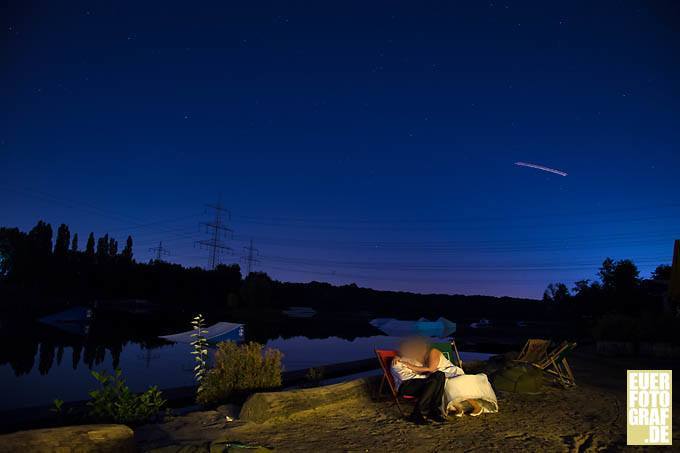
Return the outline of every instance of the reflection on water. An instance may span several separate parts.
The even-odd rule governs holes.
[[[153,384],[163,388],[192,384],[190,347],[186,345],[170,345],[148,349],[137,343],[129,342],[121,349],[109,349],[102,346],[85,348],[65,346],[55,347],[46,343],[41,343],[38,366],[24,368],[21,374],[15,374],[11,365],[5,364],[0,365],[0,384],[6,389],[11,389],[0,402],[0,410],[19,407],[49,404],[55,397],[67,401],[86,399],[88,391],[96,387],[96,381],[90,376],[90,370],[112,370],[117,367],[121,368],[128,383],[133,390],[140,391]]]
[[[151,385],[166,388],[191,385],[193,364],[190,345],[169,343],[157,338],[159,334],[168,332],[142,325],[108,322],[107,325],[94,326],[86,337],[62,332],[39,324],[22,328],[3,329],[0,339],[0,384],[5,391],[0,403],[0,410],[13,408],[49,404],[55,397],[66,401],[86,399],[88,391],[97,385],[90,374],[91,370],[112,370],[119,366],[133,391],[141,391]],[[342,323],[341,334],[337,323],[333,326],[316,321],[295,321],[263,323],[247,323],[246,328],[246,340],[259,342],[282,351],[285,370],[289,371],[373,357],[373,349],[377,347],[386,348],[396,347],[399,338],[381,335],[367,323],[348,324]],[[472,354],[464,354],[464,359],[477,358]]]
[[[398,337],[382,336],[360,337],[350,340],[334,337],[322,339],[312,339],[301,336],[286,339],[280,338],[269,341],[267,346],[281,350],[284,354],[284,365],[287,370],[303,369],[336,363],[360,360],[374,357],[374,349],[397,349],[399,342],[402,338]],[[461,352],[461,360],[479,360],[488,358],[490,354]]]

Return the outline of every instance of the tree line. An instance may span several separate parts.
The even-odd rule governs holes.
[[[99,299],[147,299],[162,305],[164,309],[195,313],[199,311],[216,313],[237,309],[279,309],[294,305],[310,306],[321,311],[369,312],[383,316],[482,316],[491,312],[501,316],[512,316],[517,312],[536,313],[535,300],[481,296],[443,295],[374,290],[353,284],[336,286],[321,282],[293,283],[274,281],[265,272],[253,272],[243,277],[238,264],[220,265],[211,270],[152,260],[144,264],[134,259],[133,238],[129,235],[121,252],[117,240],[107,234],[97,238],[90,232],[83,250],[80,246],[78,234],[71,234],[67,224],[59,225],[55,238],[50,224],[40,221],[29,231],[24,233],[17,228],[0,228],[0,293],[3,297],[0,310],[33,308],[46,313],[66,304],[87,303]]]
[[[585,279],[576,281],[571,291],[565,283],[550,283],[543,294],[543,301],[553,304],[569,306],[583,314],[598,316],[608,313],[617,313],[629,315],[652,314],[659,314],[665,311],[675,312],[677,308],[673,302],[668,298],[668,288],[671,275],[671,265],[658,265],[648,279],[641,278],[639,269],[632,260],[627,259],[617,260],[606,258],[599,269],[595,280]]]
[[[642,312],[659,313],[663,311],[671,266],[659,266],[648,280],[641,278],[638,269],[631,260],[614,261],[608,257],[602,264],[595,281],[579,280],[571,290],[562,282],[548,285],[543,298],[546,305],[527,299],[380,291],[359,287],[354,284],[335,286],[323,282],[292,283],[273,281],[265,272],[253,272],[244,277],[238,264],[220,265],[211,270],[152,260],[145,264],[134,260],[133,238],[129,235],[121,251],[116,239],[106,234],[97,238],[90,232],[84,249],[80,249],[78,234],[71,234],[67,224],[60,225],[54,238],[52,226],[40,220],[29,232],[23,232],[16,228],[0,228],[0,311],[33,309],[45,312],[60,306],[91,302],[98,299],[147,299],[161,305],[168,314],[174,310],[184,313],[221,313],[236,309],[279,309],[294,305],[309,306],[321,311],[369,312],[381,316],[417,316],[488,317],[534,319],[566,315],[598,317],[606,313],[617,312],[635,315]]]
[[[147,263],[138,262],[134,259],[133,238],[129,235],[121,249],[116,239],[106,234],[97,238],[91,232],[87,238],[84,249],[80,247],[78,233],[72,235],[66,223],[59,226],[54,237],[52,226],[40,220],[30,231],[24,232],[16,228],[0,227],[0,288],[4,302],[0,309],[11,310],[13,305],[44,310],[60,305],[87,302],[97,299],[130,298],[161,300],[168,306],[187,304],[197,301],[204,303],[225,301],[232,292],[238,297],[241,285],[241,274],[238,265],[218,266],[213,272],[197,268],[185,268],[179,265],[153,260]]]

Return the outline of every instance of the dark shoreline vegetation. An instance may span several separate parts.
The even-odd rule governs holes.
[[[265,272],[254,272],[244,277],[238,264],[220,265],[211,270],[152,260],[145,264],[134,260],[133,239],[130,235],[119,252],[118,241],[107,234],[96,239],[93,232],[87,237],[85,249],[81,251],[78,234],[71,236],[68,226],[61,223],[54,238],[52,226],[40,220],[28,233],[15,228],[0,227],[0,293],[4,301],[0,309],[4,313],[45,314],[68,306],[91,303],[96,300],[118,300],[141,299],[150,301],[167,313],[206,312],[218,314],[240,310],[282,309],[293,305],[308,306],[321,311],[368,312],[376,316],[408,316],[413,314],[431,316],[450,315],[454,310],[457,317],[492,315],[496,317],[546,318],[558,311],[560,317],[565,314],[599,316],[610,311],[633,315],[663,311],[664,298],[670,277],[670,265],[660,265],[648,279],[642,279],[633,261],[605,259],[598,274],[599,281],[583,280],[577,282],[572,290],[562,283],[549,284],[541,304],[532,299],[475,295],[424,294],[377,290],[359,287],[355,284],[336,286],[321,282],[291,283],[272,280]]]
[[[351,285],[335,286],[323,282],[291,283],[272,280],[265,272],[253,272],[244,278],[238,265],[219,265],[213,270],[190,268],[162,261],[138,262],[134,261],[133,238],[129,236],[120,253],[116,240],[106,235],[97,239],[90,233],[84,250],[80,249],[77,235],[71,236],[68,227],[61,224],[54,239],[51,226],[41,221],[27,233],[14,228],[0,228],[0,337],[7,346],[0,348],[0,365],[9,363],[17,376],[30,373],[38,356],[37,366],[41,374],[47,374],[54,361],[72,360],[74,370],[81,361],[91,370],[97,370],[107,353],[111,354],[113,367],[117,368],[121,352],[128,342],[135,342],[150,350],[166,343],[157,336],[187,329],[190,319],[199,312],[211,323],[226,319],[247,324],[246,341],[264,344],[271,339],[297,337],[302,330],[308,338],[340,337],[345,340],[381,334],[366,321],[376,317],[391,317],[405,319],[448,317],[460,322],[456,337],[460,344],[475,344],[471,339],[481,336],[499,352],[513,348],[530,335],[590,342],[594,340],[623,341],[662,341],[677,344],[680,331],[676,317],[663,315],[678,310],[667,298],[670,266],[660,265],[649,278],[642,279],[633,261],[605,259],[595,281],[578,281],[572,290],[562,283],[549,285],[542,300],[484,296],[472,296],[381,291]],[[96,315],[86,338],[57,333],[35,322],[35,318],[77,305],[95,308]],[[286,318],[280,311],[291,306],[308,306],[319,312],[313,320]],[[494,320],[494,329],[481,332],[468,328],[467,322],[487,318]],[[518,329],[515,324],[519,319],[537,327]],[[72,357],[63,357],[65,347],[72,347]],[[135,300],[145,301],[139,309]]]
[[[584,280],[578,281],[572,291],[564,283],[549,284],[541,305],[537,300],[507,297],[473,296],[382,291],[359,287],[355,284],[336,286],[321,282],[293,283],[274,281],[265,272],[254,272],[244,278],[238,264],[222,265],[210,270],[153,260],[145,264],[134,261],[133,238],[129,235],[120,252],[117,240],[107,234],[96,239],[92,232],[87,239],[85,249],[81,251],[78,234],[71,236],[68,226],[61,223],[54,238],[52,226],[40,220],[28,233],[15,228],[0,227],[0,294],[3,300],[0,312],[38,316],[69,306],[91,303],[96,300],[118,300],[141,299],[150,301],[166,315],[194,312],[204,312],[219,315],[236,311],[280,309],[293,305],[308,306],[320,311],[368,313],[374,316],[451,316],[460,317],[493,316],[498,318],[559,319],[564,315],[597,316],[612,312],[636,316],[642,313],[657,314],[664,311],[664,299],[670,277],[670,265],[660,265],[648,279],[641,278],[633,261],[605,259],[598,274],[599,281]]]

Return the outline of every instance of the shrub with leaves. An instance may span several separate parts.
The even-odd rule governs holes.
[[[309,368],[306,375],[306,378],[309,385],[316,386],[320,385],[320,382],[323,380],[325,372],[323,367],[319,367],[317,368]]]
[[[209,331],[204,328],[205,322],[204,317],[200,314],[192,319],[192,325],[195,331],[190,336],[194,339],[191,343],[193,350],[191,353],[194,357],[196,364],[194,368],[194,376],[198,384],[197,394],[203,390],[202,383],[207,371],[208,345],[206,335]]]
[[[215,356],[215,365],[206,375],[202,383],[202,390],[198,395],[197,401],[202,404],[207,404],[223,402],[236,395],[254,391],[277,388],[281,386],[281,363],[282,355],[280,351],[273,349],[263,350],[263,346],[257,343],[251,343],[240,345],[230,341],[219,343]]]
[[[89,392],[91,399],[87,404],[90,408],[90,415],[98,420],[127,424],[136,424],[149,421],[157,415],[166,402],[162,397],[160,392],[155,386],[151,387],[145,392],[141,394],[134,394],[125,383],[120,369],[116,369],[114,375],[103,372],[92,371],[92,375],[101,385],[100,389]]]
[[[53,402],[53,407],[49,410],[58,414],[62,414],[64,401],[60,399],[54,399]]]

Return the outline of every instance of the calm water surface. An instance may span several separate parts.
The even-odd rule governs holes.
[[[65,336],[43,331],[39,339],[19,338],[13,343],[6,341],[0,350],[0,383],[3,389],[3,397],[0,401],[0,410],[50,404],[56,398],[67,401],[87,399],[87,392],[98,385],[91,375],[91,370],[103,370],[112,371],[116,365],[121,368],[128,384],[134,391],[141,391],[154,384],[162,389],[193,384],[192,374],[193,366],[190,344],[164,344],[153,338],[132,340],[111,344]],[[284,370],[296,370],[342,362],[372,358],[374,348],[395,348],[401,338],[381,335],[350,337],[330,336],[326,338],[308,338],[302,328],[299,335],[286,338],[280,337],[261,342],[284,353]],[[463,360],[484,359],[490,354],[472,353],[461,353]],[[249,326],[245,325],[247,339]]]

